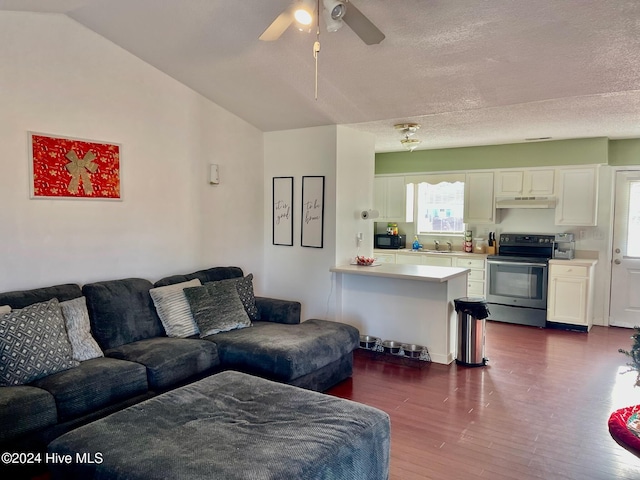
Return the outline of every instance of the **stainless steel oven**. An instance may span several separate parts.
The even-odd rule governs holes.
[[[500,234],[499,251],[497,255],[490,255],[487,260],[488,268],[487,302],[491,312],[490,319],[500,321],[542,327],[546,326],[548,262],[552,255],[554,235],[510,234]]]

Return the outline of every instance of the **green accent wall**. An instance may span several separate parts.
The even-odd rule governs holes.
[[[596,138],[576,139],[540,142],[428,150],[419,150],[412,152],[393,152],[376,154],[375,174],[382,174],[487,169],[568,165],[601,164],[608,164],[610,152],[614,152],[618,162],[629,162],[635,158],[635,164],[640,164],[640,139],[612,141],[605,137]],[[630,142],[623,145],[612,145],[620,142]],[[634,163],[616,163],[624,166]]]
[[[623,140],[609,141],[609,165],[616,166],[640,165],[640,139],[627,139]]]

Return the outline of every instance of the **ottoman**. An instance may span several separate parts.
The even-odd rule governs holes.
[[[63,435],[52,442],[47,449],[51,459],[71,458],[70,463],[54,462],[48,464],[53,479],[252,479],[387,479],[389,471],[390,425],[388,414],[372,407],[233,371],[226,371],[150,399]]]

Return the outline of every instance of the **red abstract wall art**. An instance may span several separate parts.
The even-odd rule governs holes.
[[[121,199],[120,170],[120,145],[116,144],[49,135],[30,132],[29,139],[32,180],[32,198],[46,198]]]

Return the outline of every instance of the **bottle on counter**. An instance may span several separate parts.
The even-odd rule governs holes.
[[[413,250],[419,250],[421,246],[419,242],[419,241],[417,234],[414,238],[414,241],[412,246]]]

